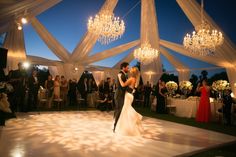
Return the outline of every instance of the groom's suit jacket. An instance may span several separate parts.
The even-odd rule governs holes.
[[[125,92],[127,87],[122,87],[120,83],[119,78],[117,78],[117,87],[115,95],[115,101],[116,101],[118,106],[122,108],[122,107],[124,103],[124,98]],[[126,74],[122,71],[121,70],[118,74],[118,77],[121,77],[121,80],[124,82],[126,82],[127,78]]]

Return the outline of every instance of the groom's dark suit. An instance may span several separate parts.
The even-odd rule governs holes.
[[[120,83],[119,78],[118,78],[117,79],[117,89],[116,89],[114,98],[115,102],[115,109],[114,116],[115,120],[114,127],[113,131],[115,131],[115,129],[116,125],[121,113],[123,105],[124,105],[124,99],[126,88],[127,87],[122,87]],[[125,82],[126,82],[127,78],[126,74],[122,71],[121,70],[118,74],[118,77],[119,77],[120,74],[120,76],[122,81]]]

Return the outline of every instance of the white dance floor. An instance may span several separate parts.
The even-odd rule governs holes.
[[[236,141],[236,137],[192,127],[166,121],[144,117],[143,124],[145,131],[142,137],[130,137],[118,135],[112,132],[113,121],[112,116],[112,112],[109,113],[97,111],[83,111],[79,112],[54,112],[37,114],[35,113],[20,114],[17,119],[8,120],[5,127],[0,128],[0,157],[94,157],[112,157],[120,156],[125,157],[136,157],[140,156],[145,157],[184,156],[209,148],[226,143]]]

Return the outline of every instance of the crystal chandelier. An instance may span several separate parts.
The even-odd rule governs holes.
[[[158,57],[159,53],[158,50],[151,48],[151,45],[147,42],[145,42],[145,43],[141,45],[141,47],[134,50],[134,57],[143,64],[148,64],[152,62],[153,60],[154,62],[154,59]]]
[[[186,34],[185,38],[184,36],[183,44],[186,49],[193,53],[198,54],[203,56],[212,55],[214,54],[216,47],[217,47],[223,44],[223,40],[224,40],[223,36],[221,32],[216,30],[211,30],[210,25],[206,23],[203,19],[203,0],[201,2],[201,24],[195,28],[197,32],[193,31],[192,36],[190,34]]]
[[[125,31],[125,25],[123,20],[119,20],[121,19],[118,17],[114,17],[114,14],[110,12],[107,10],[106,10],[97,15],[94,16],[96,17],[90,17],[88,21],[87,28],[88,26],[88,31],[93,33],[99,36],[98,41],[102,44],[108,44],[113,41],[116,40],[122,36]]]

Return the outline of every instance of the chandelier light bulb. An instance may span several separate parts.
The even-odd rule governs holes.
[[[21,18],[21,20],[22,24],[26,24],[28,22],[26,18],[25,17]]]

